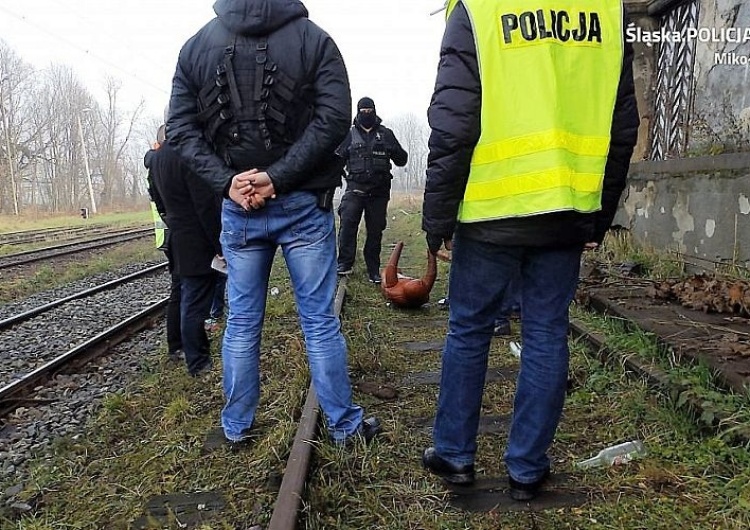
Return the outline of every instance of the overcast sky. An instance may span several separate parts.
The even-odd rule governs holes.
[[[101,100],[104,75],[108,74],[122,80],[124,103],[130,110],[143,97],[151,114],[160,115],[167,101],[178,52],[185,41],[214,16],[210,0],[0,0],[0,38],[24,60],[40,68],[55,64],[70,65],[90,91]],[[364,95],[374,98],[379,114],[386,119],[399,114],[412,112],[421,118],[425,116],[434,84],[444,20],[442,14],[428,16],[441,6],[444,0],[303,0],[312,20],[332,36],[341,50],[349,72],[354,102]]]

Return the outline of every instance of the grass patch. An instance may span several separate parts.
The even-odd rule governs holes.
[[[368,283],[363,264],[358,257],[341,319],[349,348],[352,383],[371,381],[396,387],[399,396],[391,401],[355,391],[355,400],[381,419],[386,432],[371,445],[341,449],[325,442],[317,444],[301,528],[321,529],[555,529],[573,528],[610,529],[703,528],[742,529],[750,527],[750,457],[745,447],[732,447],[720,436],[705,435],[698,424],[672,401],[631,379],[620,366],[602,366],[578,342],[572,341],[571,373],[575,384],[567,400],[563,420],[551,450],[554,472],[570,473],[569,488],[588,493],[590,501],[581,507],[534,513],[467,513],[451,508],[444,485],[421,468],[421,450],[430,443],[429,432],[417,427],[418,420],[434,415],[438,386],[408,383],[408,375],[440,369],[440,351],[415,352],[403,347],[406,342],[443,340],[448,315],[433,303],[445,295],[448,265],[441,263],[430,309],[400,312],[387,306],[378,288]],[[270,285],[281,291],[269,300],[262,350],[262,394],[256,442],[239,454],[221,449],[206,455],[200,450],[206,433],[216,427],[223,402],[218,365],[205,379],[194,380],[172,365],[153,364],[138,389],[107,400],[86,438],[67,441],[67,450],[36,470],[23,495],[39,507],[34,514],[7,527],[21,530],[127,528],[150,496],[216,490],[228,500],[226,509],[202,529],[248,528],[268,523],[307,386],[307,364],[288,279],[280,259],[276,260]],[[393,199],[383,246],[405,240],[402,266],[409,275],[420,275],[426,265],[418,204]],[[650,455],[624,466],[580,472],[573,465],[604,447],[632,438],[643,439]],[[478,475],[494,477],[504,474],[505,435],[482,435],[476,463]],[[483,415],[506,415],[512,411],[513,380],[488,381],[483,401]],[[514,369],[518,362],[509,352],[505,338],[492,340],[490,367]],[[648,338],[613,329],[613,346],[637,353],[648,347]]]
[[[60,261],[53,264],[47,262],[43,265],[27,269],[23,273],[5,278],[0,285],[0,303],[7,303],[17,299],[27,297],[33,294],[71,283],[90,276],[113,270],[128,264],[158,261],[165,261],[164,255],[161,251],[155,250],[152,239],[144,239],[129,242],[110,249],[103,249],[94,254],[88,254],[85,261]]]
[[[45,228],[56,228],[86,226],[106,224],[114,227],[147,224],[152,222],[151,211],[149,209],[135,211],[100,213],[87,219],[82,219],[79,214],[69,215],[24,214],[19,216],[5,215],[0,215],[0,232],[6,232],[32,230],[37,230]]]

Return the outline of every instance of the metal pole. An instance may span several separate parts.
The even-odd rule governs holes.
[[[19,216],[19,202],[18,195],[19,195],[16,183],[14,163],[11,153],[10,132],[10,122],[3,107],[0,111],[2,115],[3,127],[4,128],[8,167],[13,197],[13,201],[14,215]],[[0,82],[0,105],[4,105],[4,100],[2,87],[7,77],[4,77]]]
[[[97,212],[95,200],[89,163],[80,115],[81,114],[77,114],[77,119],[80,139],[85,168],[88,190],[91,206],[91,213],[96,214]]]

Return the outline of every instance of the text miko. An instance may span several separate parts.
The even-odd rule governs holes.
[[[550,10],[548,13],[541,9],[535,12],[529,11],[517,15],[513,13],[503,14],[501,18],[504,42],[511,45],[516,37],[520,36],[526,41],[542,40],[550,38],[565,42],[572,40],[576,42],[602,42],[602,30],[598,12],[579,12],[577,21],[571,22],[571,16],[565,11]]]

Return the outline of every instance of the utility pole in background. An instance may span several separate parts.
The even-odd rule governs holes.
[[[16,183],[14,162],[12,155],[10,139],[10,124],[4,108],[3,85],[5,81],[9,77],[5,76],[0,81],[0,107],[0,113],[2,116],[2,123],[5,135],[6,150],[10,181],[13,195],[12,200],[14,211],[14,215],[19,216],[19,210],[18,191]]]
[[[88,156],[87,153],[85,141],[80,113],[77,113],[77,120],[83,157],[84,159],[85,168],[88,190],[91,206],[91,214],[96,214],[97,212],[95,198],[93,188],[91,175]],[[84,109],[80,112],[87,112],[89,109]]]

